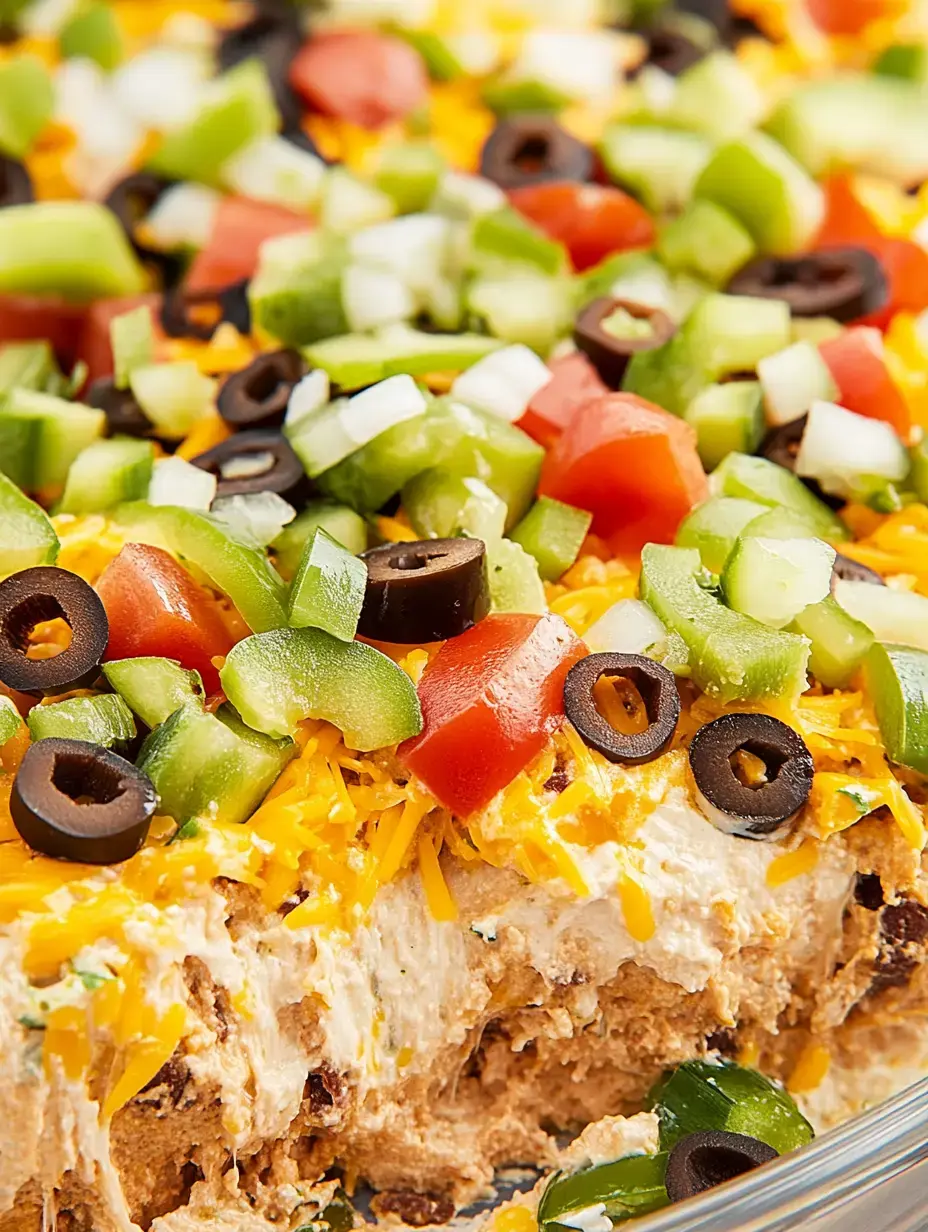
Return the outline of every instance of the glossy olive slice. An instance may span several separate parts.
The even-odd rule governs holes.
[[[673,77],[677,77],[705,57],[706,49],[693,41],[680,31],[664,26],[659,26],[643,31],[647,46],[646,56],[629,75],[632,80],[647,66],[652,66]]]
[[[888,298],[888,285],[882,265],[874,255],[864,249],[848,246],[804,254],[796,257],[763,257],[751,262],[734,275],[727,288],[730,294],[785,300],[794,316],[803,317],[827,316],[845,324],[880,309]]]
[[[369,639],[398,643],[420,643],[446,639],[462,633],[485,617],[489,610],[489,594],[484,543],[475,539],[454,538],[387,544],[370,550],[362,555],[368,567],[368,581],[358,632]]]
[[[802,415],[796,419],[771,429],[764,438],[758,451],[762,456],[795,474],[796,461],[807,422],[808,416]],[[826,493],[815,480],[807,477],[801,477],[803,482],[817,498],[833,509],[841,509],[845,503],[842,499]]]
[[[262,492],[273,492],[287,499],[300,493],[307,486],[307,479],[301,463],[285,437],[275,429],[256,429],[238,433],[191,460],[193,465],[218,476],[217,496],[223,497]]]
[[[0,157],[0,208],[30,203],[35,200],[32,180],[28,170],[22,162],[6,157]]]
[[[114,185],[103,202],[116,216],[136,251],[145,257],[156,260],[163,258],[164,254],[139,242],[135,233],[139,222],[148,215],[163,194],[175,183],[150,172],[138,171],[127,176]]]
[[[262,11],[245,24],[225,31],[217,50],[217,59],[220,68],[225,71],[246,60],[255,58],[263,61],[277,106],[285,125],[299,124],[302,114],[301,104],[289,81],[290,66],[303,41],[296,13]]]
[[[619,389],[630,359],[634,354],[659,348],[675,333],[676,327],[668,315],[658,309],[626,300],[606,296],[595,299],[580,311],[575,321],[573,337],[576,345],[590,359],[604,383],[613,389]]]
[[[106,612],[98,594],[77,574],[52,566],[40,566],[21,571],[0,582],[0,682],[13,689],[37,695],[60,692],[93,683],[108,642],[109,630]],[[54,658],[28,659],[29,636],[37,624],[62,618],[72,631],[70,645]]]
[[[666,668],[643,655],[606,652],[592,654],[576,663],[567,674],[564,691],[565,713],[585,743],[616,763],[639,764],[653,760],[666,750],[673,738],[680,713],[680,701],[675,678]],[[648,727],[639,733],[625,734],[618,731],[606,720],[597,707],[593,691],[595,685],[604,676],[622,677],[634,685],[644,703],[648,720]]]
[[[666,1191],[672,1204],[683,1201],[745,1174],[779,1157],[778,1151],[767,1144],[750,1136],[718,1130],[691,1133],[680,1139],[670,1152],[665,1177]]]
[[[75,862],[103,865],[125,862],[139,850],[145,839],[159,799],[150,779],[128,761],[106,749],[84,741],[56,738],[39,740],[28,749],[15,778],[10,799],[10,813],[19,835],[33,849],[47,856]]]
[[[225,288],[191,291],[182,287],[176,287],[166,293],[163,299],[161,314],[162,327],[168,336],[178,338],[193,338],[209,342],[220,321],[230,322],[242,335],[249,334],[251,327],[250,307],[247,296],[248,280],[241,280]]]
[[[585,181],[591,178],[594,168],[594,158],[592,150],[563,129],[552,118],[542,115],[525,115],[499,121],[482,148],[480,172],[506,190],[549,181]]]
[[[87,393],[87,402],[92,407],[103,410],[111,433],[140,437],[147,437],[155,434],[155,425],[149,420],[130,389],[121,390],[116,387],[113,377],[101,377],[92,382]]]
[[[837,552],[833,567],[832,576],[832,587],[837,580],[857,581],[885,587],[884,579],[874,570],[859,562]]]
[[[704,813],[718,829],[736,836],[751,839],[767,838],[784,829],[806,802],[810,794],[814,769],[811,754],[798,734],[786,724],[766,714],[736,712],[724,715],[700,728],[691,741],[689,760]],[[741,752],[751,754],[764,764],[764,778],[756,787],[745,784],[736,771],[736,755]]]
[[[231,374],[223,383],[218,395],[217,406],[220,414],[225,421],[235,427],[268,427],[282,423],[293,388],[305,373],[305,364],[297,351],[281,350],[260,355],[244,368]]]

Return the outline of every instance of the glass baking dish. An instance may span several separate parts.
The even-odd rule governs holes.
[[[831,1232],[921,1232],[928,1228],[928,1079],[922,1080],[871,1110],[822,1136],[801,1152],[768,1165],[743,1179],[634,1223],[645,1232],[781,1232],[797,1229]]]

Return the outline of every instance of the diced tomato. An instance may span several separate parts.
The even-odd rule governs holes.
[[[377,129],[395,120],[400,120],[426,103],[428,95],[428,76],[421,56],[403,39],[373,31],[357,30],[316,34],[293,59],[290,71],[290,83],[309,106],[320,112],[369,129]]]
[[[164,339],[160,321],[161,295],[153,293],[139,296],[98,300],[88,307],[80,339],[79,356],[88,366],[88,382],[113,374],[114,367],[113,355],[110,339],[110,326],[115,317],[144,305],[150,306],[156,340]]]
[[[463,817],[484,806],[538,755],[551,732],[563,721],[563,690],[567,671],[588,651],[561,617],[553,615],[492,614],[464,634],[447,641],[423,673],[418,689],[424,720],[423,732],[400,747],[400,757],[446,808]]]
[[[251,277],[257,269],[260,246],[265,240],[290,233],[309,230],[312,224],[310,219],[283,207],[242,197],[229,196],[222,199],[217,210],[213,231],[209,244],[195,256],[185,280],[185,286],[191,290],[217,289]]]
[[[630,196],[616,187],[568,182],[554,182],[528,186],[510,191],[509,198],[515,208],[539,227],[550,237],[563,243],[567,248],[575,269],[582,272],[615,252],[652,246],[656,237],[655,224],[648,212]]]
[[[689,424],[638,396],[625,393],[611,393],[583,404],[544,461],[539,492],[594,513],[593,532],[607,540],[614,552],[621,554],[637,553],[646,542],[671,542],[681,519],[708,494],[707,481],[696,448],[696,432]]]
[[[553,378],[532,399],[518,426],[547,448],[551,447],[569,423],[578,407],[588,400],[605,395],[609,391],[585,355],[577,352],[549,362]]]
[[[908,435],[911,427],[910,408],[904,396],[891,377],[886,361],[884,343],[879,330],[864,326],[855,326],[835,338],[821,344],[819,349],[839,389],[838,402],[844,407],[861,415],[890,423],[905,439]]]
[[[77,355],[83,322],[87,311],[87,304],[74,304],[54,297],[0,294],[0,342],[23,341],[48,339],[60,361],[66,365],[72,364]]]
[[[227,654],[235,642],[216,602],[168,553],[157,547],[130,543],[123,548],[102,574],[96,586],[109,620],[109,641],[105,658],[112,660],[140,656],[159,656],[178,660],[185,668],[198,670],[208,694],[219,690],[219,674],[211,659]]]
[[[869,240],[878,240],[882,238],[879,226],[854,191],[852,176],[842,174],[831,177],[824,182],[825,214],[815,242],[817,248],[837,246],[848,244],[864,244]]]
[[[877,21],[891,20],[902,15],[907,9],[909,0],[805,0],[809,15],[820,29],[831,35],[857,35],[868,25]]]

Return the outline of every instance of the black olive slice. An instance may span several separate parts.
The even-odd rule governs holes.
[[[229,322],[244,336],[251,332],[251,315],[247,294],[248,280],[242,280],[224,288],[193,291],[180,287],[174,288],[164,294],[161,313],[162,325],[168,336],[176,338],[193,338],[209,342],[221,320]],[[196,308],[206,309],[213,320],[197,320]]]
[[[303,37],[295,14],[267,11],[259,14],[245,24],[225,31],[218,47],[217,58],[220,69],[227,70],[248,59],[257,58],[264,63],[275,100],[285,126],[298,125],[303,111],[300,101],[289,82],[290,64],[303,43]]]
[[[592,150],[563,129],[550,117],[532,114],[499,121],[482,148],[480,173],[506,190],[549,181],[588,181],[594,172],[594,156]]]
[[[256,429],[238,433],[191,460],[194,465],[217,476],[217,497],[264,492],[273,492],[287,499],[300,493],[308,485],[302,465],[285,437],[276,429]],[[229,467],[233,473],[225,474]]]
[[[420,643],[442,640],[459,635],[484,618],[489,610],[489,594],[484,543],[476,539],[454,538],[388,544],[369,550],[362,555],[368,569],[368,581],[358,632],[371,639],[396,643]]]
[[[859,562],[837,552],[832,573],[832,586],[836,580],[858,581],[880,586],[886,586],[883,578],[874,570]]]
[[[665,751],[673,738],[680,713],[680,700],[674,676],[666,668],[643,655],[606,652],[592,654],[573,665],[566,678],[564,693],[565,713],[585,743],[615,763],[640,764],[653,760]],[[595,684],[606,675],[626,678],[636,687],[644,703],[648,720],[648,727],[639,733],[625,734],[618,731],[606,720],[597,707],[593,692]]]
[[[706,49],[693,41],[680,31],[667,27],[659,26],[645,30],[643,34],[647,44],[647,51],[644,60],[629,73],[629,78],[634,79],[647,66],[653,66],[673,77],[680,75],[705,57]]]
[[[605,296],[595,299],[580,311],[575,321],[573,337],[576,345],[592,362],[602,380],[612,389],[619,389],[630,359],[636,353],[658,349],[674,335],[676,328],[671,319],[661,310],[634,302]]]
[[[54,566],[38,566],[13,574],[0,583],[0,682],[15,690],[40,696],[86,685],[94,680],[107,645],[109,632],[107,616],[102,602],[92,587],[76,574]],[[71,644],[57,656],[42,660],[28,658],[29,637],[37,624],[62,618],[71,629]]]
[[[759,450],[760,455],[794,473],[796,461],[807,422],[808,415],[802,415],[796,419],[773,428],[764,437]],[[801,477],[802,481],[818,499],[833,509],[841,509],[845,503],[843,499],[827,494],[815,480],[807,477]]]
[[[811,754],[798,734],[783,722],[765,714],[736,712],[724,715],[700,728],[692,739],[689,752],[689,761],[704,812],[718,829],[739,837],[758,840],[773,836],[787,825],[806,802],[810,794],[814,769]],[[733,760],[740,751],[750,754],[764,763],[765,780],[755,787],[746,785],[737,774]]]
[[[672,1204],[683,1201],[745,1174],[779,1157],[779,1153],[771,1146],[750,1136],[718,1130],[691,1133],[679,1140],[669,1155],[665,1178],[667,1193]]]
[[[116,183],[103,202],[116,216],[136,251],[145,258],[158,263],[176,261],[172,254],[167,254],[141,243],[136,237],[136,229],[140,221],[148,215],[161,197],[176,182],[148,172],[141,171],[129,175]]]
[[[221,417],[233,427],[267,427],[282,424],[293,388],[306,372],[305,364],[297,351],[281,350],[260,355],[244,368],[231,374],[223,383],[218,395],[217,406]]]
[[[0,208],[30,203],[35,200],[32,180],[28,170],[22,162],[6,157],[0,157]]]
[[[155,425],[149,420],[130,389],[121,390],[116,387],[113,377],[101,377],[92,382],[87,393],[87,401],[90,406],[103,410],[111,433],[140,437],[148,437],[155,434]]]
[[[95,744],[76,740],[52,738],[38,741],[29,748],[17,772],[10,799],[10,813],[19,835],[32,849],[50,857],[75,862],[104,865],[120,863],[132,857],[142,846],[158,803],[158,796],[149,777],[123,758]]]
[[[788,304],[793,315],[799,317],[827,316],[846,324],[880,309],[886,302],[889,292],[886,277],[880,261],[865,249],[849,246],[813,252],[790,258],[764,257],[751,262],[734,275],[726,289],[732,294],[783,300]]]

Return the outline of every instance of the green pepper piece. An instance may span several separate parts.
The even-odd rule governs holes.
[[[0,578],[30,567],[52,564],[58,555],[59,540],[50,520],[42,508],[28,498],[12,480],[0,471]]]
[[[470,312],[481,319],[489,333],[507,343],[522,343],[545,355],[568,332],[576,311],[576,288],[573,280],[565,277],[552,278],[521,271],[495,277],[476,277],[467,287],[465,301]]]
[[[715,141],[725,141],[739,136],[759,122],[765,109],[764,99],[754,79],[731,51],[716,48],[679,76],[668,118],[682,127],[702,132]]]
[[[811,644],[809,667],[811,674],[826,687],[840,689],[848,687],[855,672],[862,662],[874,640],[873,635],[867,626],[844,611],[832,596],[828,596],[821,601],[805,608],[795,619],[789,629],[808,638]]]
[[[501,613],[544,614],[548,609],[543,583],[539,574],[537,562],[521,545],[509,539],[500,539],[486,544],[486,563],[492,611]]]
[[[127,389],[132,369],[154,363],[155,357],[155,346],[152,313],[149,306],[143,305],[114,317],[110,324],[110,335],[114,366],[114,383],[118,389]]]
[[[610,178],[636,195],[649,210],[658,214],[676,213],[682,210],[690,200],[694,185],[711,154],[712,144],[701,134],[655,125],[617,124],[607,127],[600,145],[600,153]]]
[[[48,387],[62,379],[50,344],[47,340],[7,343],[0,350],[0,397],[7,396],[15,387],[44,392],[56,392]]]
[[[482,215],[474,224],[471,241],[473,267],[478,270],[492,273],[519,265],[534,266],[550,277],[557,275],[567,270],[568,261],[566,249],[561,243],[552,240],[509,206]]]
[[[252,728],[277,737],[294,733],[305,718],[325,719],[341,730],[349,746],[362,752],[395,744],[421,731],[422,719],[417,695],[411,679],[388,657],[366,643],[341,641],[318,628],[283,629],[246,638],[232,648],[220,673],[223,690]]]
[[[116,694],[103,694],[96,696],[71,698],[57,703],[33,706],[27,720],[31,737],[36,741],[47,738],[57,738],[82,740],[108,748],[125,745],[136,736],[136,727],[131,711],[122,697]]]
[[[196,511],[168,506],[153,507],[142,502],[131,502],[117,508],[112,515],[115,522],[131,531],[134,541],[162,547],[198,568],[214,587],[228,596],[250,627],[257,632],[284,627],[287,622],[285,606],[286,596],[284,583],[263,552],[237,541],[223,525]]]
[[[678,529],[675,542],[678,546],[698,549],[704,567],[713,573],[719,574],[739,537],[748,525],[765,511],[766,507],[757,502],[738,498],[720,496],[711,498],[699,506],[684,518]]]
[[[522,546],[537,562],[542,579],[556,582],[576,561],[592,521],[592,515],[583,510],[548,497],[540,497],[511,534],[511,538]]]
[[[337,542],[354,555],[358,555],[368,547],[368,529],[364,519],[351,508],[323,500],[316,500],[308,503],[305,509],[284,528],[272,544],[277,569],[285,579],[290,580],[296,573],[306,544],[317,528],[322,528]]]
[[[924,774],[928,772],[928,652],[894,644],[874,643],[866,656],[865,667],[882,739],[890,759]]]
[[[14,389],[0,409],[0,469],[24,489],[57,495],[66,480],[70,466],[80,453],[102,435],[106,422],[104,412],[33,390]]]
[[[784,1154],[810,1142],[814,1136],[812,1128],[787,1092],[758,1072],[733,1064],[697,1060],[685,1062],[659,1083],[650,1096],[651,1105],[661,1118],[661,1149],[669,1150],[688,1133],[717,1129],[752,1136]]]
[[[166,134],[159,149],[149,161],[148,169],[166,178],[201,182],[214,187],[221,187],[222,167],[243,146],[276,132],[279,118],[265,67],[259,59],[249,59],[220,76],[211,85],[197,114],[182,127]]]
[[[642,551],[641,595],[669,630],[678,633],[687,647],[692,676],[701,689],[723,701],[795,697],[805,689],[809,644],[803,637],[770,629],[749,617],[730,610],[696,581],[702,567],[697,550],[649,544]]]
[[[398,23],[391,28],[393,33],[407,42],[419,53],[423,60],[430,77],[437,81],[449,81],[463,76],[465,71],[459,59],[445,39],[432,30],[408,27]]]
[[[147,737],[138,760],[139,768],[150,777],[160,797],[160,809],[183,826],[190,821],[238,824],[248,819],[287,764],[299,752],[292,739],[274,740],[247,727],[230,706],[224,704],[214,716],[197,701],[188,701]]]
[[[752,453],[759,445],[764,433],[764,418],[761,388],[757,381],[732,381],[711,385],[699,393],[687,408],[684,417],[696,430],[699,456],[706,470],[713,470],[729,454],[736,451]]]
[[[928,82],[928,48],[922,43],[911,43],[907,44],[895,44],[888,47],[877,57],[872,66],[872,72],[878,75],[900,78],[924,84]]]
[[[154,448],[152,442],[124,437],[115,437],[111,439],[96,441],[81,452],[69,468],[64,491],[56,513],[85,514],[106,510],[126,501],[143,500],[147,494],[154,462]]]
[[[790,314],[788,306],[782,301],[746,296],[735,296],[715,293],[704,297],[694,308],[681,330],[689,345],[690,353],[699,364],[707,379],[712,381],[754,369],[760,360],[786,347],[790,341]]]
[[[428,143],[418,142],[385,146],[380,154],[374,178],[375,185],[393,199],[400,214],[419,212],[427,208],[436,191],[445,168],[444,160],[438,151]]]
[[[179,440],[188,434],[195,425],[213,410],[215,395],[215,381],[201,372],[194,360],[178,360],[168,362],[147,364],[133,367],[129,375],[129,385],[140,407],[162,435],[168,439]]]
[[[530,113],[535,114],[554,113],[559,111],[570,102],[569,97],[561,91],[544,82],[535,80],[515,80],[506,76],[500,76],[484,84],[482,92],[482,102],[500,117]]]
[[[118,660],[103,665],[102,671],[109,684],[149,728],[155,728],[188,701],[205,698],[202,681],[198,671],[184,669],[177,661],[159,657],[150,656]]]
[[[291,586],[289,605],[289,623],[292,628],[314,627],[323,630],[344,641],[352,641],[356,633],[366,590],[367,570],[364,562],[341,546],[323,528],[317,528],[311,539],[307,541],[301,561]]]
[[[325,232],[336,235],[344,235],[392,218],[396,213],[396,204],[389,195],[339,165],[328,170],[323,180],[320,207],[320,222]]]
[[[8,696],[0,695],[0,749],[20,731],[23,721],[13,701]]]
[[[668,1155],[665,1151],[654,1155],[643,1154],[626,1156],[617,1160],[587,1168],[570,1175],[555,1174],[543,1192],[538,1209],[538,1221],[540,1229],[552,1229],[563,1217],[596,1205],[604,1204],[606,1214],[614,1222],[658,1210],[668,1203],[664,1180]]]
[[[924,438],[910,450],[911,467],[909,475],[909,481],[919,500],[923,503],[928,502],[928,438]]]
[[[52,116],[54,109],[54,87],[48,69],[35,55],[29,54],[12,57],[0,66],[0,153],[17,160],[22,160],[30,151],[34,142]]]
[[[828,596],[835,559],[835,550],[823,541],[810,536],[769,538],[745,534],[740,537],[726,563],[720,578],[720,585],[729,607],[776,629],[781,629],[792,623],[803,610]]]
[[[850,537],[844,523],[791,472],[766,459],[735,452],[728,455],[711,476],[710,485],[713,494],[748,499],[770,506],[783,506],[805,518],[818,536],[832,542],[844,542]]]
[[[692,401],[711,380],[706,374],[686,334],[680,330],[664,345],[653,350],[635,352],[627,368],[622,383],[622,389],[653,402],[669,412],[682,417]]]
[[[83,302],[98,298],[131,296],[144,290],[145,275],[115,215],[103,205],[90,201],[45,201],[5,208],[0,214],[0,292],[42,295],[59,295],[67,300]]]
[[[455,537],[463,534],[490,542],[502,538],[507,511],[504,503],[482,480],[455,475],[438,467],[420,473],[403,487],[402,506],[417,533],[424,538],[442,538]]]
[[[450,334],[428,334],[404,325],[393,325],[372,334],[348,334],[323,340],[305,348],[304,355],[308,363],[327,372],[333,382],[348,390],[360,388],[398,374],[422,375],[438,371],[462,371],[502,346],[498,340],[474,333]]]
[[[682,215],[668,224],[661,232],[658,249],[661,259],[672,271],[692,273],[715,286],[725,285],[735,272],[750,261],[756,252],[756,247],[749,233],[731,213],[711,201],[697,199],[692,201]]]
[[[60,30],[59,41],[62,57],[67,58],[83,57],[94,61],[107,73],[119,65],[124,55],[123,41],[115,14],[110,5],[101,1],[76,10]]]

